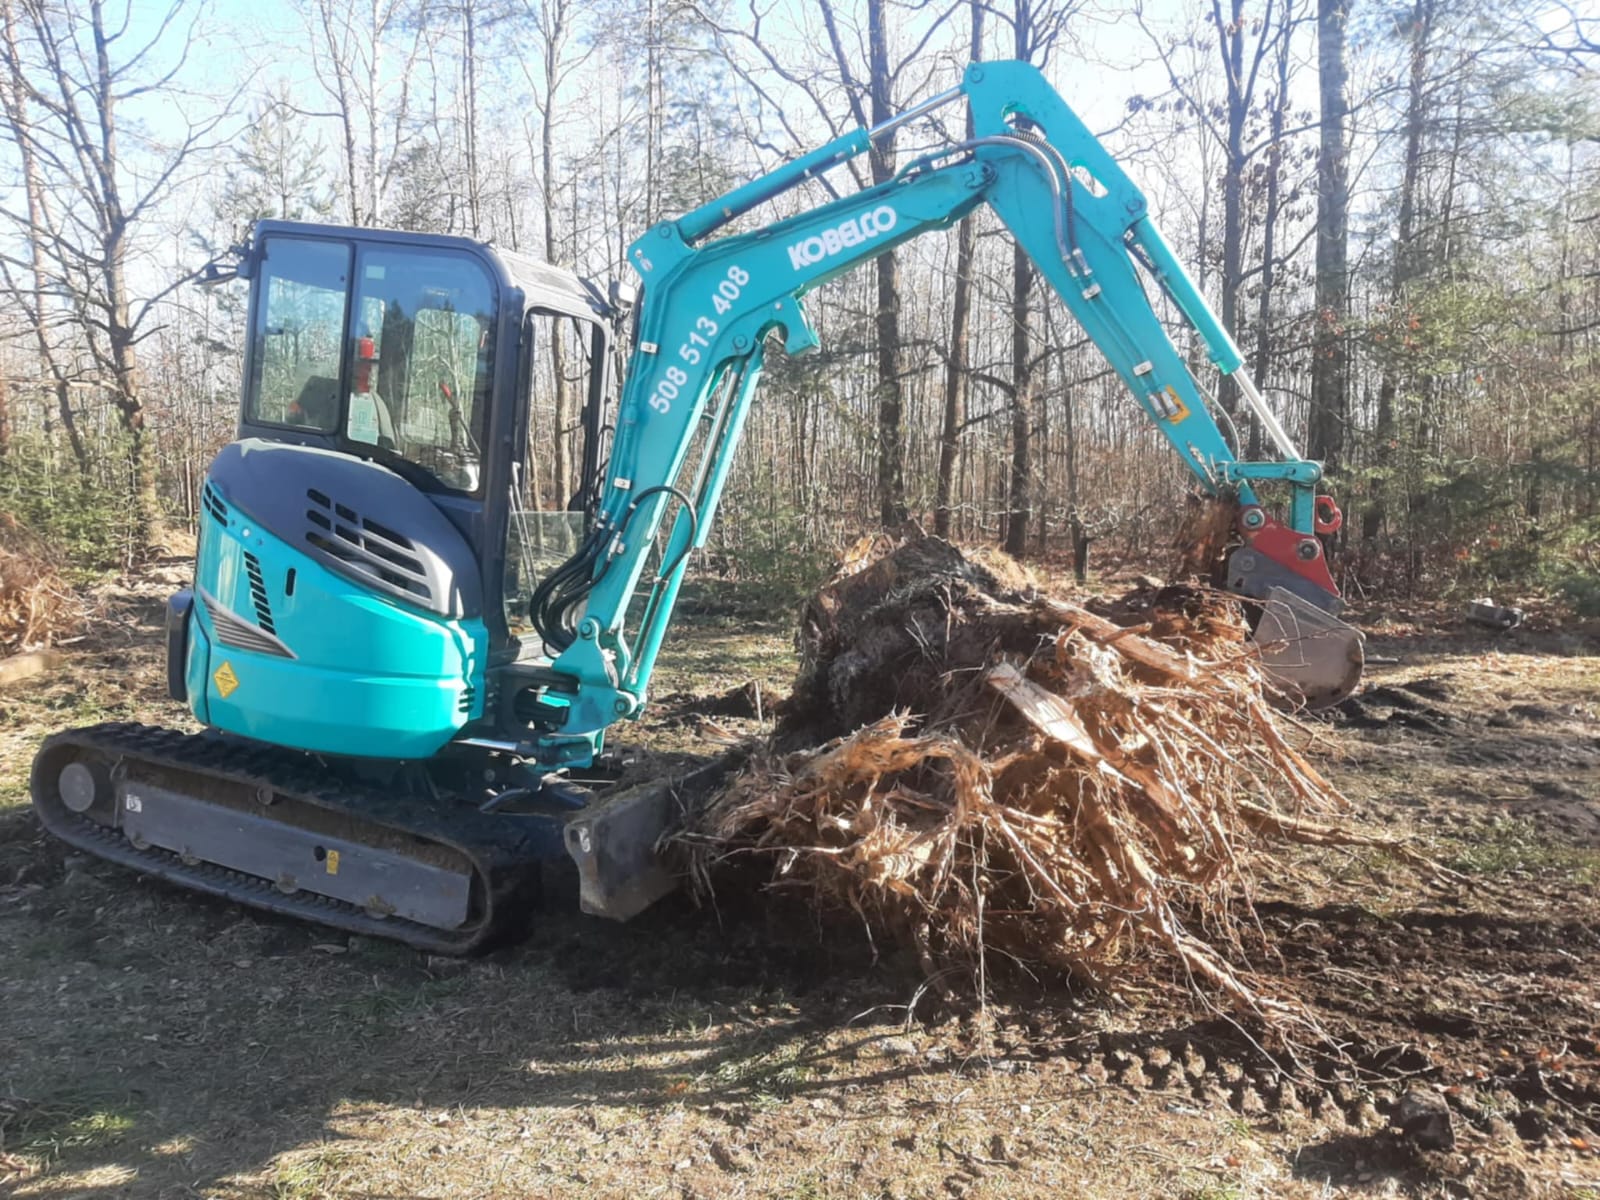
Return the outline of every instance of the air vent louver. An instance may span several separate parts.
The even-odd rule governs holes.
[[[308,543],[336,560],[349,571],[380,585],[382,589],[403,599],[430,603],[433,597],[427,574],[411,540],[315,489],[308,489],[306,517],[311,526],[304,535]]]
[[[259,562],[255,556],[246,550],[243,555],[253,603],[260,627],[268,633],[275,635],[276,631]]]
[[[218,642],[231,648],[288,658],[296,657],[290,649],[273,634],[244,620],[205,590],[199,589],[200,596]]]
[[[226,528],[229,524],[226,506],[208,481],[203,485],[201,496],[203,506],[206,510],[222,527]]]

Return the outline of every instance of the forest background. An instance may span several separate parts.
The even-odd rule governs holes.
[[[1355,592],[1545,594],[1600,614],[1600,108],[1595,83],[1600,17],[1556,0],[1147,0],[298,0],[276,7],[137,0],[0,0],[0,537],[41,537],[86,572],[133,565],[172,528],[192,525],[206,463],[235,430],[244,329],[242,286],[199,287],[198,271],[264,216],[468,234],[601,278],[630,278],[623,251],[641,231],[856,125],[868,125],[955,84],[966,61],[1013,56],[1038,63],[1149,195],[1154,215],[1245,352],[1248,366],[1309,456],[1323,461],[1348,517],[1334,558],[1341,584]],[[788,587],[804,582],[847,536],[911,516],[942,533],[1094,566],[1166,544],[1194,484],[992,216],[983,212],[829,285],[808,303],[825,348],[794,361],[773,353],[713,544],[722,570]],[[874,154],[754,215],[767,220],[890,175],[921,148],[962,132],[925,123],[907,126]],[[580,416],[555,388],[538,494],[571,492]],[[1176,322],[1173,331],[1253,456],[1262,436]]]

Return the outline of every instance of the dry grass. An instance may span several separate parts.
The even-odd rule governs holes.
[[[0,654],[47,646],[77,631],[85,616],[85,605],[66,580],[61,559],[49,544],[7,514],[0,513]]]

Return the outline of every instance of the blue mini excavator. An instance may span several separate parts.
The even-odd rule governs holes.
[[[1242,369],[1241,355],[1148,217],[1144,197],[1035,67],[1004,62],[971,65],[961,84],[873,129],[853,131],[640,237],[628,251],[643,294],[598,285],[547,265],[460,238],[261,221],[240,254],[236,273],[251,285],[239,438],[219,453],[204,483],[194,584],[168,602],[168,686],[206,729],[197,735],[120,723],[67,731],[45,740],[32,769],[32,798],[45,827],[79,849],[200,891],[445,953],[468,952],[519,927],[534,904],[543,865],[575,863],[584,909],[626,919],[672,886],[652,849],[673,810],[669,782],[617,785],[603,742],[614,722],[639,715],[690,556],[705,543],[773,335],[794,355],[818,345],[801,298],[827,280],[986,204],[993,209],[1205,490],[1237,503],[1237,543],[1227,560],[1227,585],[1261,612],[1255,636],[1269,672],[1313,707],[1348,695],[1362,671],[1360,635],[1337,619],[1341,602],[1319,538],[1338,529],[1339,511]],[[913,160],[890,181],[741,234],[714,236],[742,214],[857,155],[892,128],[964,99],[976,134]],[[528,501],[531,470],[555,435],[531,416],[530,392],[554,352],[587,374],[577,495]],[[1240,461],[1146,291],[1160,288],[1222,374],[1232,376],[1276,451],[1273,461]],[[633,320],[626,381],[616,378],[624,318]]]

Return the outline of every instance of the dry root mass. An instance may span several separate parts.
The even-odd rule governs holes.
[[[947,992],[964,978],[983,990],[996,970],[1059,971],[1101,982],[1147,950],[1163,951],[1192,985],[1259,1012],[1289,1011],[1252,989],[1236,935],[1247,912],[1251,854],[1263,841],[1389,845],[1338,824],[1346,802],[1285,737],[1236,602],[1197,587],[1145,588],[1115,603],[1079,602],[1019,587],[937,538],[863,542],[802,615],[800,676],[771,744],[705,809],[687,839],[700,883],[708,887],[720,871],[755,861],[770,886],[799,889],[824,907],[856,914],[876,942],[914,946],[929,977]]]
[[[83,603],[64,578],[59,557],[50,546],[6,514],[0,513],[0,658],[9,652],[45,646],[75,630],[84,618]]]

